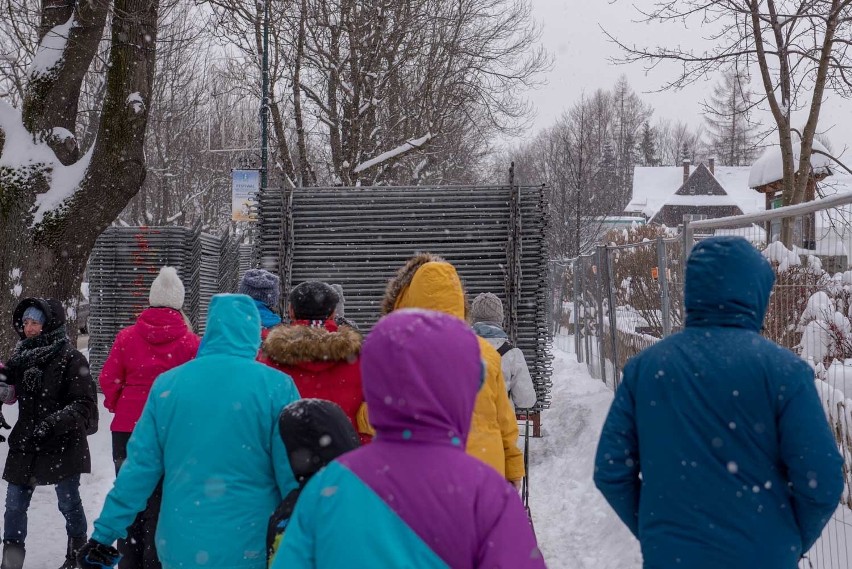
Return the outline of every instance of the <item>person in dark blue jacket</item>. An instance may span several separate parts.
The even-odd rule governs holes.
[[[818,397],[811,368],[795,354],[759,336],[775,276],[769,264],[746,240],[736,237],[713,237],[696,244],[687,262],[685,291],[686,329],[657,343],[629,361],[600,437],[593,480],[615,511],[641,542],[645,568],[792,569],[816,540],[837,506],[843,487],[841,459]]]

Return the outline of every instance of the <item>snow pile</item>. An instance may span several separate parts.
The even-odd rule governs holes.
[[[585,364],[578,364],[575,357],[559,350],[554,350],[554,370],[551,408],[542,413],[543,438],[530,440],[530,469],[531,510],[540,546],[549,569],[639,569],[642,565],[638,542],[620,521],[593,484],[594,457],[600,432],[614,394],[601,382],[590,378]]]
[[[778,241],[774,241],[767,246],[762,252],[763,256],[772,263],[778,265],[778,271],[782,272],[787,270],[792,266],[796,266],[801,265],[801,261],[798,255],[786,248],[782,242]]]
[[[91,159],[94,146],[77,162],[68,166],[63,165],[45,142],[34,142],[32,135],[24,128],[20,112],[4,101],[0,100],[0,126],[5,136],[5,142],[0,159],[0,168],[4,167],[19,173],[20,182],[26,181],[28,170],[46,169],[49,174],[50,185],[47,191],[36,196],[35,210],[32,225],[40,224],[47,213],[60,207],[69,200],[79,188],[85,176]]]
[[[73,27],[75,20],[75,15],[73,12],[71,17],[64,23],[54,27],[46,33],[39,46],[30,68],[30,78],[35,79],[47,75],[57,67],[64,61],[64,54],[71,28]]]
[[[748,185],[751,189],[782,180],[784,176],[783,171],[782,154],[780,145],[774,145],[767,148],[752,166],[750,171]],[[817,174],[830,174],[834,161],[826,155],[813,153],[810,160],[813,171]],[[797,166],[801,155],[801,139],[793,133],[793,154],[794,162]],[[828,153],[827,148],[815,139],[811,147],[815,150]]]

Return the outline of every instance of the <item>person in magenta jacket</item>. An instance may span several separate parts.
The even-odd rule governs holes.
[[[365,339],[361,359],[364,393],[376,435],[372,443],[342,455],[312,477],[302,491],[270,569],[406,568],[411,569],[545,569],[545,563],[519,496],[511,484],[492,467],[464,452],[476,398],[485,374],[478,338],[461,318],[430,310],[400,309],[383,318]]]
[[[105,397],[104,406],[115,415],[111,425],[113,444],[113,458],[117,474],[127,456],[127,443],[141,415],[152,385],[159,375],[194,358],[198,350],[200,340],[189,327],[181,311],[185,294],[184,286],[173,267],[163,267],[151,287],[149,297],[150,307],[142,312],[135,323],[119,332],[99,377],[99,382]],[[119,541],[118,548],[122,554],[121,569],[159,569],[159,564],[154,539],[162,489],[158,487],[152,495],[146,508],[128,529],[128,539]]]

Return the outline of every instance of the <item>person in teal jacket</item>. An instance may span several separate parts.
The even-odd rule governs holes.
[[[687,568],[692,569],[796,569],[800,558],[815,542],[837,506],[843,489],[842,460],[818,397],[813,370],[794,353],[760,336],[774,278],[772,267],[743,237],[709,237],[696,245],[687,261],[685,284],[686,329],[662,340],[629,361],[602,431],[596,457],[595,483],[618,515],[641,542],[645,569]]]
[[[254,360],[260,344],[260,316],[253,300],[246,295],[222,294],[212,298],[206,330],[196,359],[160,375],[153,385],[141,417],[128,444],[128,456],[94,526],[94,534],[78,555],[81,567],[112,567],[119,555],[111,545],[124,534],[162,477],[163,481],[162,505],[155,543],[163,568],[212,567],[234,569],[263,569],[266,564],[266,522],[284,497],[297,486],[279,431],[278,417],[282,408],[300,397],[290,377]]]

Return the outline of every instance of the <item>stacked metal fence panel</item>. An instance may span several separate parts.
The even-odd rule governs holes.
[[[228,237],[217,237],[201,233],[200,226],[193,229],[178,227],[114,227],[107,229],[99,238],[89,260],[89,277],[90,313],[88,322],[89,334],[89,358],[92,371],[97,377],[117,334],[121,329],[134,323],[139,314],[148,306],[148,297],[151,284],[162,266],[172,266],[177,269],[185,288],[184,312],[195,330],[202,330],[206,317],[207,306],[212,295],[222,291],[223,282],[235,282],[236,268],[235,246]],[[222,264],[223,249],[227,249],[233,261]],[[222,277],[222,270],[229,276]]]
[[[260,233],[258,257],[262,267],[281,273],[285,295],[291,285],[314,279],[341,284],[346,300],[346,316],[368,331],[379,318],[380,303],[388,281],[413,254],[426,251],[440,255],[456,266],[470,297],[483,292],[494,292],[509,306],[506,290],[506,267],[510,257],[507,249],[510,239],[510,186],[493,187],[329,188],[296,189],[291,192],[271,191],[260,197]],[[539,406],[548,406],[551,368],[547,319],[548,288],[545,231],[548,218],[545,191],[541,186],[520,188],[519,291],[517,302],[517,344],[524,351],[539,394]]]

